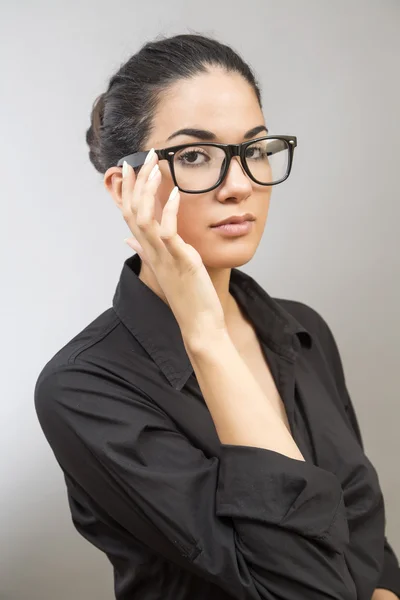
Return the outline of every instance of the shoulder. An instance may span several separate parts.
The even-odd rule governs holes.
[[[151,403],[151,392],[160,379],[156,365],[150,360],[138,341],[130,333],[113,309],[107,309],[69,340],[51,357],[38,374],[34,388],[34,404],[39,421],[43,428],[51,433],[63,424],[75,428],[78,421],[83,423],[85,416],[93,415],[105,424],[113,422],[113,414],[119,411],[121,419],[141,416]],[[159,386],[167,387],[167,380],[162,380]]]
[[[99,315],[60,347],[47,361],[42,367],[37,376],[34,388],[34,401],[39,420],[44,416],[59,410],[62,405],[68,403],[72,395],[72,390],[81,394],[86,392],[89,386],[94,386],[96,382],[104,382],[106,371],[98,358],[102,357],[105,345],[119,323],[119,320],[112,309],[108,309]]]
[[[46,379],[55,372],[61,371],[71,365],[83,354],[90,354],[91,350],[97,347],[100,342],[108,337],[119,323],[119,320],[115,313],[112,309],[107,309],[86,325],[71,338],[64,343],[54,354],[49,357],[47,361],[43,366],[37,377],[37,383]]]

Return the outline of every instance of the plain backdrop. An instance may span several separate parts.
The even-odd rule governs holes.
[[[33,389],[40,370],[53,354],[104,310],[110,307],[122,266],[130,251],[122,240],[130,232],[104,187],[102,178],[89,163],[85,138],[92,102],[106,87],[109,78],[144,42],[159,35],[197,32],[215,36],[237,49],[253,67],[262,85],[265,118],[271,133],[298,135],[293,171],[288,181],[273,190],[270,214],[263,240],[253,260],[244,267],[272,296],[303,301],[317,310],[331,326],[341,351],[350,392],[358,414],[368,455],[378,470],[386,500],[388,538],[400,554],[399,405],[400,271],[399,210],[400,128],[400,3],[396,0],[273,0],[192,2],[173,0],[152,2],[88,0],[78,2],[25,0],[14,3],[1,2],[1,86],[0,137],[1,181],[2,379],[0,457],[1,478],[0,600],[109,600],[114,597],[111,567],[105,557],[76,533],[70,519],[62,474],[39,427],[33,405]]]

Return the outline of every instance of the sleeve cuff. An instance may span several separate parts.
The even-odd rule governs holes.
[[[224,517],[252,520],[275,525],[292,530],[306,537],[319,538],[337,551],[350,541],[341,485],[334,474],[309,463],[293,459],[274,451],[253,447],[229,445],[222,445],[220,459],[219,478],[217,492],[217,514]]]

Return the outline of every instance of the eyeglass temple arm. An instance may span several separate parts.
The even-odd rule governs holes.
[[[269,144],[268,143],[268,148],[267,155],[269,156],[288,149],[287,143],[282,140],[275,140],[275,141]]]
[[[122,166],[122,165],[125,159],[133,168],[138,167],[143,165],[146,158],[148,154],[148,151],[144,152],[140,152],[131,154],[119,160],[117,164],[118,167]]]

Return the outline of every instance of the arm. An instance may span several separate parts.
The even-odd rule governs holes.
[[[371,600],[398,600],[398,596],[392,592],[386,589],[378,588],[374,591],[374,593]]]
[[[295,460],[275,451],[259,447],[223,444],[219,459],[207,456],[190,442],[153,400],[131,383],[121,381],[92,364],[67,364],[38,380],[35,390],[36,410],[44,432],[61,467],[98,507],[136,539],[167,560],[219,587],[238,600],[355,600],[355,590],[343,554],[348,534],[341,487],[334,475],[302,460]]]
[[[305,461],[290,433],[262,390],[248,367],[236,349],[227,332],[221,332],[220,336],[211,340],[206,339],[193,341],[184,339],[186,348],[202,392],[214,422],[221,443],[226,444],[257,447],[275,451],[293,459]]]
[[[326,356],[334,373],[337,387],[344,404],[351,428],[361,447],[364,449],[362,437],[354,406],[348,391],[345,379],[343,366],[337,344],[330,328],[319,314],[319,336]],[[384,554],[384,563],[378,587],[373,597],[373,600],[389,600],[400,597],[400,570],[398,560],[394,552],[386,538],[385,537]]]

